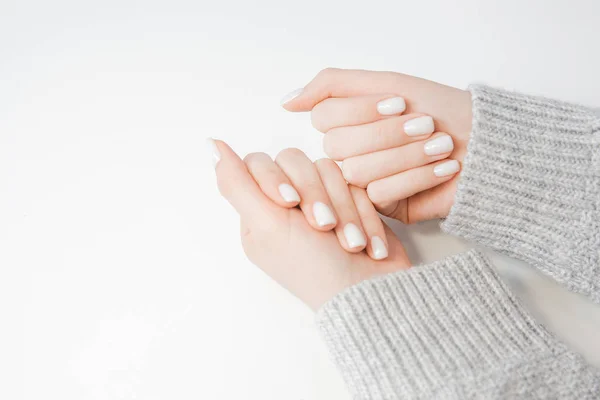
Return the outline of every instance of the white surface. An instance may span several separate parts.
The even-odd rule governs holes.
[[[562,2],[534,1],[316,1],[83,1],[1,0],[0,5],[0,264],[2,268],[2,391],[1,398],[53,399],[343,399],[347,395],[313,327],[311,313],[246,261],[237,237],[238,223],[234,212],[218,195],[204,141],[207,135],[225,139],[240,153],[261,150],[273,154],[285,147],[301,147],[313,158],[321,157],[321,135],[310,128],[308,116],[287,114],[279,106],[280,98],[327,66],[396,70],[463,87],[474,80],[600,106],[600,62],[597,52],[599,3],[595,0]],[[600,365],[599,309],[561,292],[526,268],[515,268],[503,263],[532,309],[590,359]],[[440,235],[434,222],[400,232],[415,261],[436,259],[466,247],[457,240]]]

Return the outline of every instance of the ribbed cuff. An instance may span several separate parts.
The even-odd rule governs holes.
[[[473,104],[473,128],[453,208],[442,226],[444,231],[485,245],[531,264],[572,290],[584,294],[600,304],[600,113],[590,108],[491,88],[474,84],[470,88]]]
[[[572,375],[581,373],[581,360],[566,352],[564,347],[555,343],[551,336],[525,312],[488,264],[485,258],[476,251],[470,251],[432,264],[372,279],[345,290],[321,308],[317,315],[318,325],[354,399],[447,398],[467,398],[518,394],[524,383],[531,384],[531,380],[541,379],[540,384],[546,388],[569,378],[574,384],[580,381]],[[578,391],[570,384],[565,385],[571,394]],[[557,370],[565,376],[551,378]],[[582,393],[591,389],[588,384]]]

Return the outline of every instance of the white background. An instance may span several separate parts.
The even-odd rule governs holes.
[[[266,151],[273,155],[285,147],[301,147],[313,158],[321,157],[321,135],[310,127],[308,116],[287,114],[277,103],[282,95],[305,84],[316,72],[327,66],[401,71],[460,87],[474,81],[600,106],[599,1],[583,1],[330,1],[55,1],[0,0],[0,165],[1,367],[3,399],[345,399],[345,390],[313,326],[311,313],[245,260],[238,238],[238,222],[232,209],[219,197],[204,140],[210,136],[226,140],[239,152]],[[524,266],[499,260],[531,310],[596,365],[600,365],[600,310],[572,296],[567,296]],[[399,226],[414,262],[433,260],[468,246],[438,233],[435,222],[405,229]]]

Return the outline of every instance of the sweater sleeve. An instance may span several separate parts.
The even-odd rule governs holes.
[[[472,85],[470,89],[473,105],[473,117],[472,132],[453,208],[441,226],[444,231],[478,243],[529,263],[573,291],[585,295],[600,304],[600,111],[572,104],[495,89],[480,85]]]
[[[560,343],[529,315],[501,281],[482,255],[475,250],[434,263],[365,281],[338,294],[317,312],[317,322],[327,345],[346,382],[353,399],[476,399],[520,398],[535,399],[559,398],[596,399],[600,396],[600,373]]]

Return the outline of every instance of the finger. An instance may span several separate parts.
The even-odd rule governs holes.
[[[329,159],[319,159],[315,164],[320,176],[334,207],[338,220],[338,224],[335,230],[339,241],[343,248],[350,252],[359,252],[363,250],[367,243],[358,212],[356,208],[347,183],[345,181],[339,168],[335,162]]]
[[[377,210],[381,214],[408,224],[429,220],[442,218],[448,215],[454,201],[454,196],[459,177],[457,174],[451,179],[434,187],[418,193],[406,199],[378,205]]]
[[[311,115],[311,119],[313,127],[323,133],[327,132],[331,129],[336,127],[365,124],[379,120],[388,116],[402,114],[406,108],[406,104],[404,99],[393,94],[376,94],[374,95],[359,96],[346,98],[329,98],[317,104],[312,110]]]
[[[353,70],[332,68],[328,68],[319,72],[311,82],[306,85],[303,89],[298,89],[285,96],[282,100],[282,106],[289,111],[310,111],[315,105],[328,98],[333,97],[348,97],[382,93],[387,93],[391,83],[404,83],[405,78],[424,81],[420,79],[404,75],[398,73],[358,70]],[[399,93],[402,97],[406,97]]]
[[[233,150],[225,143],[218,140],[208,139],[208,145],[212,153],[216,171],[218,188],[220,192],[236,210],[242,219],[247,219],[260,218],[258,219],[271,218],[275,205],[263,192],[254,180],[248,171],[245,164]]]
[[[390,204],[436,186],[453,178],[460,169],[460,163],[455,160],[444,160],[424,166],[416,168],[381,179],[371,182],[367,187],[368,196],[377,208],[388,208]]]
[[[277,204],[283,207],[290,208],[294,207],[300,203],[300,195],[292,185],[287,176],[283,173],[278,165],[272,160],[270,156],[264,153],[252,153],[245,156],[244,160],[249,172],[265,194]]]
[[[309,111],[320,102],[331,97],[344,97],[361,96],[380,93],[389,93],[390,87],[396,87],[400,91],[394,90],[395,94],[406,99],[417,99],[419,93],[426,93],[430,86],[435,85],[438,89],[440,85],[427,80],[394,72],[372,71],[331,68],[326,68],[317,74],[313,80],[302,89],[298,89],[286,96],[282,101],[282,106],[289,111]],[[410,112],[410,106],[406,109]]]
[[[416,194],[408,199],[410,215],[406,217],[410,219],[409,223],[414,223],[427,220],[442,218],[448,215],[454,201],[454,197],[459,177],[455,175],[453,179],[425,191]]]
[[[368,254],[372,259],[379,260],[384,259],[388,257],[388,247],[386,235],[384,230],[383,223],[364,189],[349,184],[350,192],[361,222],[363,228],[368,239],[368,245],[366,249]]]
[[[299,193],[301,201],[299,205],[310,225],[319,230],[326,231],[333,229],[337,225],[337,220],[334,209],[316,168],[303,152],[297,149],[290,148],[282,151],[276,157],[275,162],[289,179]]]
[[[342,167],[344,177],[351,184],[364,188],[371,182],[377,180],[402,172],[429,164],[435,161],[449,157],[454,147],[452,139],[450,135],[443,133],[435,133],[430,140],[411,143],[404,146],[389,149],[377,152],[349,158],[344,160]]]
[[[351,157],[401,146],[416,141],[423,140],[433,133],[435,128],[433,117],[421,114],[409,114],[400,116],[387,118],[371,123],[361,125],[338,127],[328,131],[323,140],[324,152],[332,159],[338,161]]]

